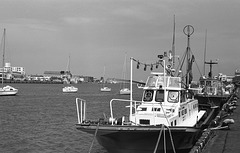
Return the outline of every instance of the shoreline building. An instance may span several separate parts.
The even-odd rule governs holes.
[[[26,75],[25,70],[25,68],[23,67],[13,67],[12,68],[11,63],[5,63],[4,67],[2,68],[0,68],[0,78],[2,78],[2,74],[3,74],[3,78],[7,80],[24,80]]]

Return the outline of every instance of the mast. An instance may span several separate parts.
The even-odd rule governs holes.
[[[189,25],[188,25],[184,27],[183,31],[186,36],[187,34],[187,42],[186,57],[187,58],[186,62],[187,60],[186,65],[186,87],[188,88],[190,82],[192,78],[191,69],[192,69],[191,66],[192,68],[192,63],[194,59],[193,56],[191,59],[190,54],[191,53],[190,46],[190,36],[193,34],[194,30],[193,26]]]
[[[67,67],[66,71],[69,72],[70,72],[70,56],[69,54],[68,60]]]
[[[214,64],[218,64],[218,62],[215,62],[211,60],[209,62],[205,62],[205,64],[209,64],[210,66],[210,70],[208,76],[210,78],[212,78],[212,65]]]
[[[125,83],[126,79],[125,81],[126,77],[127,63],[127,52],[125,52],[125,55],[123,69],[123,75],[122,73],[123,77],[123,87],[121,88],[125,88]]]
[[[2,86],[3,88],[3,84],[4,80],[3,82],[4,78],[3,80],[4,75],[4,71],[5,57],[5,39],[6,33],[6,29],[4,28],[3,36],[2,40],[3,44],[3,56],[2,69]]]
[[[174,16],[174,21],[173,32],[173,36],[172,49],[172,55],[173,57],[172,62],[172,66],[174,69],[175,63],[175,14]]]
[[[204,61],[203,65],[204,65],[203,75],[205,76],[205,70],[206,56],[206,49],[207,35],[207,31],[206,29],[205,36],[205,42],[204,55]]]

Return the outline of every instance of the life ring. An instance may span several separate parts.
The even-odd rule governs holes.
[[[147,101],[151,101],[152,99],[152,95],[153,95],[151,91],[146,91],[144,97],[145,100]]]

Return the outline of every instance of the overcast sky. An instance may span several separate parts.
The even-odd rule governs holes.
[[[240,68],[240,0],[0,0],[0,33],[2,38],[3,29],[6,28],[7,32],[6,47],[6,61],[10,61],[12,66],[20,66],[25,68],[27,74],[42,74],[48,70],[66,70],[68,61],[68,57],[70,54],[70,70],[74,74],[93,76],[98,78],[103,75],[104,65],[106,68],[105,77],[114,77],[121,78],[123,69],[125,53],[127,53],[129,67],[129,58],[133,57],[145,63],[155,62],[157,59],[157,55],[162,53],[171,49],[173,30],[173,17],[175,14],[176,22],[176,54],[182,56],[187,44],[187,39],[183,32],[184,25],[192,25],[195,31],[191,38],[191,50],[195,55],[196,61],[200,69],[203,70],[203,60],[205,37],[205,32],[207,29],[207,60],[214,60],[218,59],[219,64],[214,67],[214,74],[221,73],[233,75],[236,68]],[[138,70],[134,70],[136,73],[135,78],[144,80],[143,67]]]

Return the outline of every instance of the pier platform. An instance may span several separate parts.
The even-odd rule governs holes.
[[[230,125],[230,129],[219,130],[215,130],[214,133],[213,137],[211,138],[202,151],[202,153],[240,153],[240,107],[240,100],[239,98],[237,101],[237,106],[233,113],[226,118],[230,118],[233,119],[235,123]],[[240,90],[238,90],[237,95],[240,98]]]

